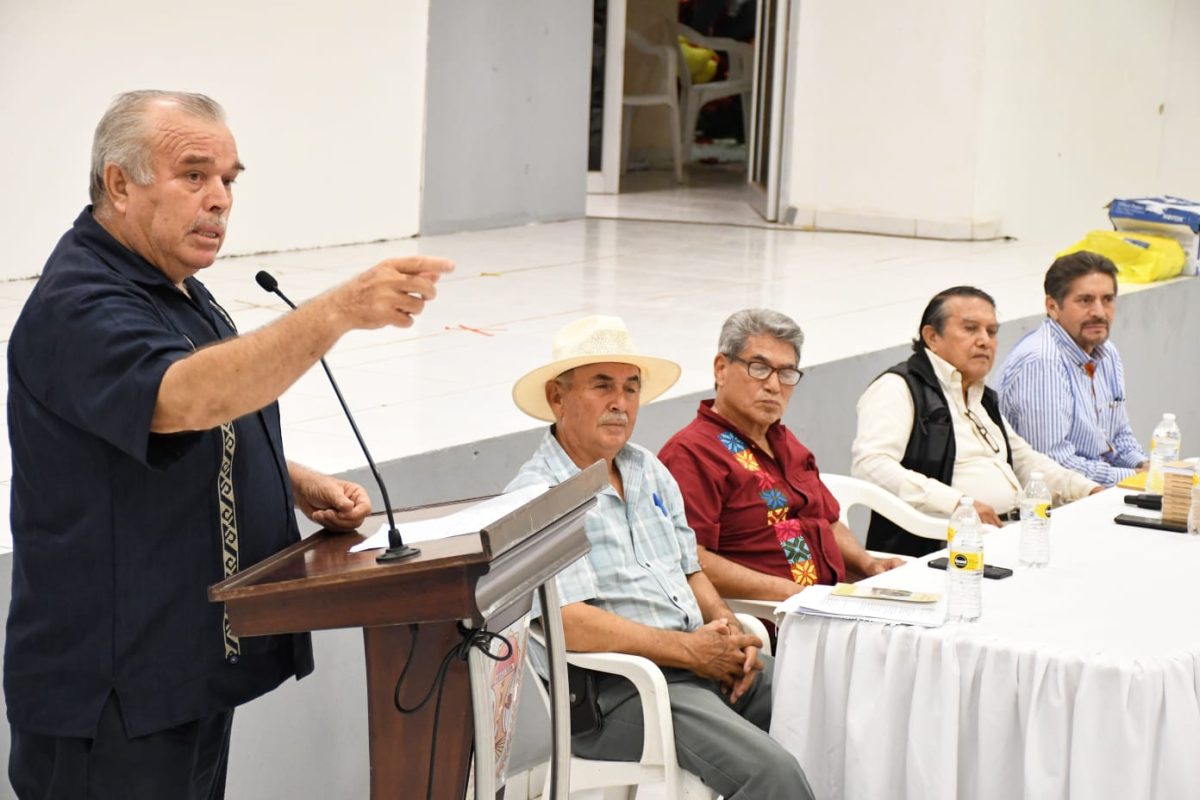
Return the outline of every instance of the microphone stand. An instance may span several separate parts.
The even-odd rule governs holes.
[[[364,454],[381,494],[389,526],[388,535],[389,547],[376,558],[377,563],[385,563],[407,559],[420,554],[420,549],[405,544],[395,524],[394,515],[385,484],[331,371],[323,357],[320,362],[358,442]],[[263,289],[278,296],[294,311],[297,307],[278,287],[278,282],[272,275],[264,270],[257,273],[255,279]]]

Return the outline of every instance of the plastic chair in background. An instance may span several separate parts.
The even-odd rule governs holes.
[[[883,516],[910,533],[925,538],[945,540],[948,521],[922,513],[890,492],[874,484],[845,475],[822,473],[820,479],[833,495],[841,507],[840,521],[846,525],[848,509],[856,505],[862,505]],[[856,534],[863,542],[866,534],[865,530]]]
[[[653,59],[655,65],[652,71],[647,73],[647,92],[635,94],[625,93],[623,99],[621,174],[627,170],[632,130],[633,114],[636,108],[662,105],[670,108],[669,121],[675,180],[682,183],[683,177],[682,142],[680,130],[680,113],[678,88],[680,55],[676,44],[655,44],[634,30],[626,30],[626,47]]]
[[[678,70],[681,82],[682,111],[683,159],[690,162],[700,110],[705,104],[714,100],[737,95],[741,96],[741,106],[745,138],[749,141],[754,49],[750,44],[726,38],[704,36],[681,22],[678,26],[679,35],[693,44],[715,51],[727,53],[729,66],[726,79],[694,84],[682,47],[676,47],[676,56],[681,66]]]

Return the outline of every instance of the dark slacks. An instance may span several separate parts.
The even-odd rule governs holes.
[[[224,797],[233,710],[228,710],[153,734],[130,739],[126,735],[117,695],[111,694],[103,709],[94,738],[55,737],[29,733],[12,726],[8,776],[19,800],[185,800],[219,800]]]

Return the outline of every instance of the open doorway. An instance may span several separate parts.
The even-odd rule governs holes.
[[[781,144],[786,133],[782,111],[787,59],[788,0],[594,0],[593,58],[587,216],[737,224],[769,224],[777,219]]]

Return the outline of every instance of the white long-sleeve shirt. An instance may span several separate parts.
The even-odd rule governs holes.
[[[1008,445],[1012,447],[1013,467],[1008,466],[1005,439],[982,405],[983,383],[970,386],[964,403],[961,373],[946,361],[926,349],[951,415],[955,441],[955,463],[951,485],[900,466],[914,423],[915,407],[904,377],[886,373],[870,385],[857,402],[858,427],[852,450],[851,475],[885,488],[920,511],[934,516],[949,517],[963,494],[990,506],[1000,515],[1017,508],[1021,486],[1033,471],[1041,471],[1057,505],[1088,495],[1098,484],[1038,453],[1008,425]],[[999,448],[994,452],[989,440]]]

